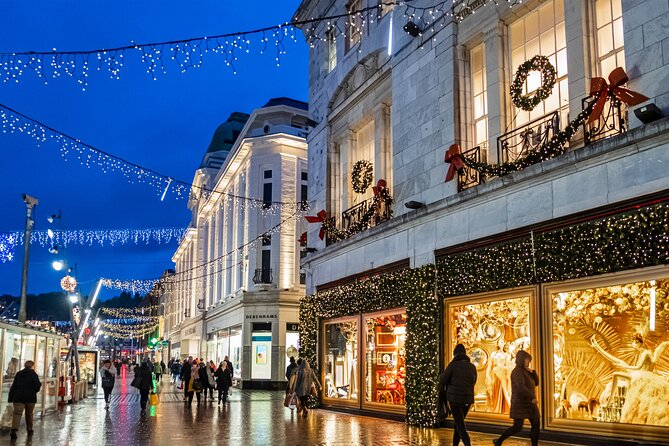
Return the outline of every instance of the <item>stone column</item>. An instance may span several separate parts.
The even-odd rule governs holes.
[[[594,49],[590,44],[595,42],[591,34],[591,27],[587,20],[588,16],[587,12],[588,2],[580,2],[566,1],[564,5],[566,41],[568,73],[569,113],[569,119],[573,120],[582,110],[582,99],[588,95],[590,80],[592,76],[593,64],[596,63]],[[582,126],[574,136],[569,144],[571,148],[582,145],[584,136]],[[566,126],[568,122],[562,122],[561,129]]]
[[[508,96],[508,48],[505,40],[506,30],[505,25],[500,21],[484,31],[485,57],[487,88],[488,116],[488,162],[498,162],[497,149],[497,138],[506,131],[507,115],[509,109]]]
[[[338,221],[339,219],[340,213],[349,208],[350,202],[350,198],[352,190],[350,184],[350,171],[352,166],[349,165],[352,152],[356,150],[357,142],[356,133],[348,128],[343,134],[340,141],[339,162],[340,176],[339,191],[338,196],[340,197],[339,202],[339,208],[337,212]]]
[[[388,182],[388,187],[392,188],[392,129],[390,121],[390,107],[383,103],[376,105],[374,112],[374,119],[375,137],[374,142],[375,146],[374,153],[374,186],[380,179],[384,179]]]

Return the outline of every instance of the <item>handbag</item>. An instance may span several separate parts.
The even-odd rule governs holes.
[[[107,388],[107,389],[115,387],[114,386],[115,382],[114,378],[112,374],[105,370],[104,376],[102,377],[101,384],[103,388]]]
[[[192,387],[194,391],[201,391],[203,388],[203,386],[200,380],[201,379],[195,379],[193,382]]]
[[[142,380],[141,376],[136,376],[131,383],[131,386],[136,388],[139,389],[141,385],[142,381]]]
[[[155,393],[151,393],[149,399],[149,404],[153,406],[158,405],[159,401],[158,395]]]
[[[284,400],[283,404],[285,407],[289,407],[292,400],[292,394],[286,394]]]

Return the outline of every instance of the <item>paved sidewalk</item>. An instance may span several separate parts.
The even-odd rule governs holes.
[[[110,410],[105,410],[102,393],[36,421],[32,443],[27,439],[25,425],[21,427],[18,440],[12,443],[7,432],[0,435],[0,445],[34,445],[57,446],[117,445],[121,446],[142,445],[199,446],[220,444],[237,446],[254,445],[430,445],[452,444],[452,431],[448,429],[417,429],[402,423],[324,410],[313,410],[305,420],[283,406],[283,392],[233,390],[228,405],[217,406],[216,402],[198,405],[195,399],[191,408],[184,407],[182,391],[177,391],[165,377],[160,387],[160,405],[148,409],[144,415],[140,415],[139,394],[129,384],[131,379],[117,379]],[[473,433],[473,446],[491,445],[493,436]],[[504,446],[530,445],[529,440],[509,439]],[[540,442],[546,446],[556,443]]]

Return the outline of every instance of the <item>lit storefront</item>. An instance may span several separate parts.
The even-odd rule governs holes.
[[[30,359],[35,362],[34,368],[42,383],[42,387],[38,395],[35,413],[39,414],[57,408],[58,400],[58,387],[59,377],[65,375],[66,363],[59,360],[60,351],[66,344],[65,338],[57,334],[28,327],[0,322],[0,364],[2,364],[2,372],[0,376],[0,388],[2,389],[0,401],[0,416],[4,417],[6,412],[11,409],[11,405],[7,402],[8,394],[16,373],[23,369],[23,364]]]

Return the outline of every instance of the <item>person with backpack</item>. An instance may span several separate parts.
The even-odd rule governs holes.
[[[108,359],[104,361],[102,366],[100,370],[101,378],[101,386],[103,390],[104,394],[105,404],[105,409],[109,409],[110,397],[114,386],[117,373],[116,367],[113,366],[111,360]]]
[[[471,446],[471,441],[466,428],[465,419],[470,408],[474,401],[474,389],[477,379],[477,373],[476,368],[470,361],[463,344],[457,344],[453,352],[453,358],[446,368],[439,377],[439,389],[443,393],[440,399],[445,400],[451,413],[452,413],[454,422],[454,428],[453,445],[458,446],[461,440],[465,446]]]

